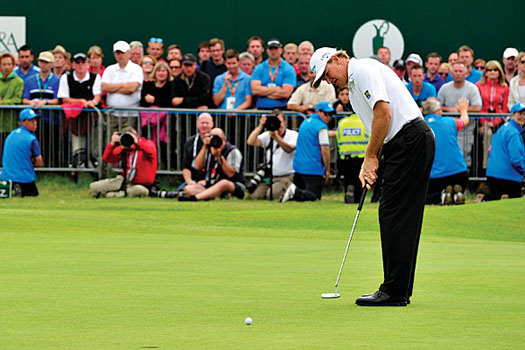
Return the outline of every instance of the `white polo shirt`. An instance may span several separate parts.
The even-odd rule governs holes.
[[[274,139],[273,146],[273,176],[282,176],[294,174],[293,162],[295,151],[288,153],[283,150],[280,146],[278,148],[278,143]],[[298,132],[287,128],[284,136],[283,140],[290,145],[295,146],[297,142]],[[257,137],[261,142],[263,147],[268,147],[271,139],[268,131],[265,131]],[[270,150],[267,150],[266,158],[269,163],[270,157]]]
[[[60,79],[59,88],[57,96],[59,98],[70,98],[70,92],[68,82],[68,74],[63,74]],[[92,87],[92,91],[94,96],[102,94],[101,86],[101,82],[100,75],[97,74],[94,83]],[[77,76],[75,71],[69,74],[73,74],[73,79],[78,82],[82,83],[89,80],[91,75],[87,72],[81,81]]]
[[[372,122],[374,115],[373,109],[377,101],[389,102],[392,113],[391,123],[386,137],[384,143],[390,141],[405,124],[418,117],[422,117],[421,112],[408,90],[400,79],[392,69],[374,59],[365,58],[361,59],[351,58],[348,64],[348,84],[350,95],[350,101],[354,110],[363,123],[368,133],[371,133],[372,126]]]
[[[130,60],[124,69],[121,69],[118,63],[108,66],[103,74],[102,83],[111,83],[109,84],[121,83],[138,82],[140,85],[137,91],[131,94],[112,93],[108,93],[107,98],[107,103],[108,107],[138,107],[140,102],[143,79],[143,72],[141,67]]]

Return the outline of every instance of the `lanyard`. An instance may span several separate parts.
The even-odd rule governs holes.
[[[132,169],[136,168],[137,159],[138,153],[138,151],[135,151],[134,158],[132,161],[132,155],[129,156],[129,161],[131,168]]]
[[[233,88],[231,82],[228,84],[228,89],[232,97],[233,96],[234,96],[240,81],[240,78],[233,86]]]
[[[278,73],[279,69],[279,64],[276,68],[275,66],[275,71],[274,73],[272,68],[273,68],[270,64],[268,61],[269,72],[271,83],[274,83],[274,81]]]
[[[50,82],[51,78],[53,74],[54,73],[50,72],[47,78],[47,80],[43,88],[42,89],[41,83],[40,74],[38,74],[36,75],[38,87],[40,91],[40,97],[43,98],[43,94],[47,88]]]

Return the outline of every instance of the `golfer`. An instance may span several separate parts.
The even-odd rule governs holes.
[[[316,75],[313,86],[317,87],[323,79],[339,87],[349,86],[351,104],[370,136],[363,163],[359,176],[361,183],[369,189],[377,181],[378,157],[380,150],[384,160],[384,172],[379,210],[384,276],[384,280],[376,293],[363,295],[355,301],[358,306],[405,306],[409,303],[412,292],[417,253],[430,172],[434,157],[435,143],[433,133],[423,118],[419,108],[398,76],[387,66],[373,59],[360,59],[350,58],[345,51],[324,47],[315,51],[310,61],[310,67]]]

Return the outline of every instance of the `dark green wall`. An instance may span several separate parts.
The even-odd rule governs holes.
[[[0,16],[16,15],[27,17],[27,42],[37,51],[51,49],[57,44],[62,44],[70,52],[86,51],[90,45],[99,44],[106,54],[105,65],[112,63],[111,46],[115,40],[140,40],[145,43],[151,36],[163,37],[166,44],[177,43],[182,46],[184,52],[195,52],[200,41],[216,37],[224,38],[227,47],[245,51],[247,38],[256,34],[266,39],[275,36],[283,42],[299,42],[308,38],[317,46],[336,46],[351,51],[351,41],[357,28],[369,20],[380,18],[393,22],[403,33],[405,41],[405,57],[411,52],[418,52],[423,56],[434,50],[445,56],[463,44],[469,44],[475,51],[477,57],[500,59],[505,46],[513,46],[525,51],[525,37],[522,24],[525,2],[516,0],[498,1],[485,0],[456,2],[418,1],[339,1],[329,0],[279,1],[271,0],[256,2],[234,0],[214,1],[149,1],[145,0],[113,1],[88,1],[81,3],[72,1],[56,0],[52,2],[36,2],[3,1]]]

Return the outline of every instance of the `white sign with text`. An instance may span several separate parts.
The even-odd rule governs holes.
[[[18,48],[26,43],[26,16],[0,16],[0,54],[8,52],[17,55]]]

